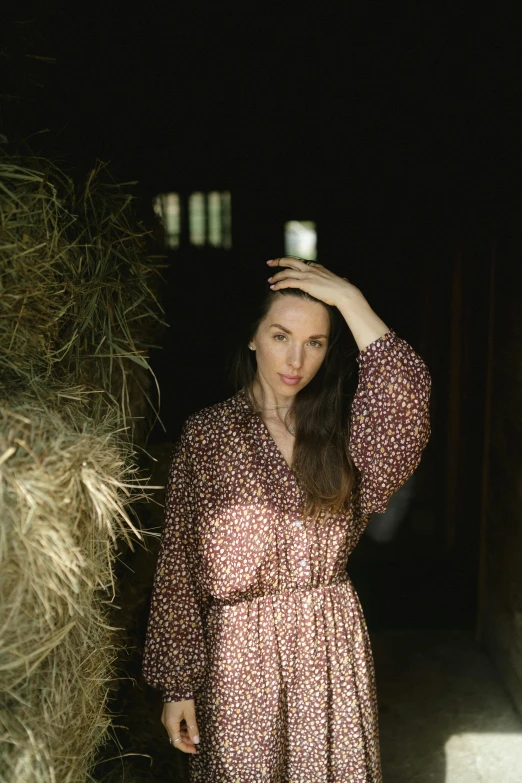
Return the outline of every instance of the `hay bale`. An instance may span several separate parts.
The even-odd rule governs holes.
[[[146,355],[161,315],[151,284],[158,269],[145,252],[146,232],[134,223],[128,187],[115,185],[103,164],[98,164],[81,188],[51,163],[40,159],[16,160],[0,157],[0,589],[2,596],[0,623],[0,727],[3,743],[0,753],[0,780],[18,783],[82,783],[111,723],[107,700],[121,643],[111,622],[115,585],[114,561],[120,539],[130,546],[141,535],[129,510],[130,503],[146,496],[144,482],[139,479],[132,443],[144,441],[146,414],[158,415],[150,394],[152,376]]]
[[[104,421],[96,422],[86,415],[82,405],[71,401],[58,413],[40,402],[23,399],[16,404],[0,405],[0,591],[2,599],[0,666],[3,709],[1,719],[6,751],[0,760],[0,779],[23,783],[61,783],[85,780],[94,753],[110,724],[106,704],[111,668],[117,653],[107,611],[114,594],[113,567],[116,540],[122,535],[128,539],[138,533],[127,508],[131,498],[143,497],[143,484],[138,480],[129,446],[126,453],[120,439],[114,434],[115,417],[109,413]]]
[[[132,198],[126,187],[112,182],[105,164],[98,163],[80,189],[69,177],[43,158],[20,162],[0,157],[0,375],[4,384],[32,384],[35,379],[60,381],[67,386],[72,383],[104,391],[107,403],[120,415],[120,423],[133,429],[148,409],[156,410],[149,391],[151,374],[147,355],[160,318],[161,309],[154,292],[159,265],[151,261],[146,252],[147,232],[133,221]]]

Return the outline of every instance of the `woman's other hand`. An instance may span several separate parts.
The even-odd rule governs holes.
[[[161,721],[167,730],[172,746],[186,753],[197,753],[196,745],[199,743],[199,733],[196,720],[195,707],[195,701],[192,699],[175,702],[168,702],[164,703],[161,719]]]

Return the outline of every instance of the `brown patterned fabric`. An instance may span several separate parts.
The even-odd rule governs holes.
[[[197,755],[190,756],[190,779],[195,783],[337,783],[381,781],[375,680],[369,638],[358,597],[346,573],[347,562],[372,512],[383,512],[390,497],[416,469],[429,435],[430,376],[424,363],[406,342],[390,331],[359,352],[359,383],[352,407],[350,445],[359,476],[349,514],[324,514],[315,523],[302,517],[303,490],[244,390],[230,399],[191,416],[186,423],[172,461],[166,507],[166,523],[156,572],[143,666],[144,679],[163,692],[165,702],[194,698],[201,741]]]

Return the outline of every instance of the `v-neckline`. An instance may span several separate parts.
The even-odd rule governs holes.
[[[272,451],[281,463],[282,462],[293,477],[297,481],[295,474],[292,467],[288,462],[269,429],[259,413],[255,411],[250,401],[247,390],[243,387],[238,394],[242,399],[242,403],[248,410],[254,420],[257,420],[261,429],[265,434],[267,439],[271,446]]]
[[[273,448],[282,461],[283,461],[287,468],[292,474],[295,478],[295,474],[291,464],[289,464],[281,449],[270,431],[267,425],[260,414],[254,411],[254,414],[259,421],[263,429],[266,433],[272,444]],[[293,456],[293,450],[292,453]]]

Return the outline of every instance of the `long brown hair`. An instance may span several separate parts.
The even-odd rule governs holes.
[[[310,383],[297,394],[293,406],[295,421],[296,438],[294,448],[293,467],[307,493],[304,509],[304,514],[317,518],[322,512],[333,513],[347,509],[355,478],[355,470],[349,451],[349,415],[351,396],[346,384],[352,374],[354,363],[343,334],[343,322],[337,308],[329,306],[298,288],[287,288],[276,292],[269,291],[261,303],[259,316],[251,325],[236,354],[233,371],[233,381],[236,389],[243,388],[250,392],[258,369],[254,353],[248,349],[248,344],[253,338],[262,320],[266,317],[277,296],[290,296],[321,303],[328,312],[330,323],[330,332],[326,354],[321,367]]]

